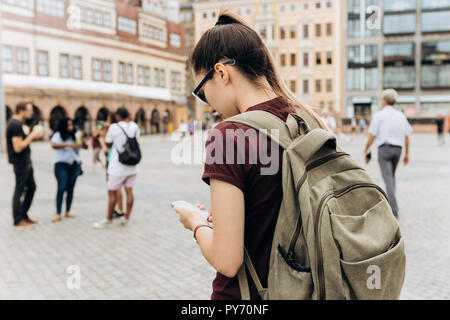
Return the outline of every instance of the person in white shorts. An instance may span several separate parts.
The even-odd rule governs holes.
[[[108,194],[109,198],[108,205],[108,213],[107,218],[94,224],[94,228],[103,228],[112,224],[114,209],[117,198],[117,190],[125,187],[127,203],[126,216],[120,218],[120,223],[123,225],[127,224],[129,220],[134,201],[133,189],[138,171],[138,167],[134,165],[125,165],[119,162],[119,153],[123,151],[123,147],[127,140],[126,136],[139,138],[140,133],[138,125],[134,122],[129,120],[130,116],[126,108],[122,107],[117,110],[115,115],[117,123],[111,125],[108,130],[105,140],[106,146],[113,147],[108,168]]]

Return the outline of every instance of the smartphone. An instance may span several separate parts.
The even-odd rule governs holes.
[[[371,152],[369,151],[366,155],[366,158],[369,162],[371,159]]]
[[[209,214],[206,210],[202,210],[190,203],[182,200],[178,200],[171,203],[171,207],[174,208],[175,206],[187,208],[192,210],[196,212],[202,216],[203,218],[208,219],[209,215]]]

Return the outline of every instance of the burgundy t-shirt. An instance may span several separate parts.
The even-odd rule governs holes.
[[[208,164],[208,159],[215,158],[215,152],[211,150],[211,155],[207,155],[206,162],[202,178],[208,185],[210,177],[219,180],[232,184],[243,191],[245,200],[245,244],[263,287],[267,287],[267,281],[269,266],[270,254],[275,227],[282,199],[282,148],[278,145],[278,169],[274,175],[262,175],[260,168],[265,167],[270,167],[273,163],[262,164],[258,151],[262,147],[258,138],[256,141],[245,137],[245,146],[238,143],[238,138],[227,137],[226,129],[241,129],[245,131],[252,129],[244,124],[221,122],[212,130],[219,130],[223,137],[222,143],[225,151],[226,140],[233,139],[232,145],[235,149],[235,160],[232,165],[226,163],[226,151],[223,152],[223,164],[217,163]],[[240,291],[237,277],[229,278],[218,272],[213,282],[213,291],[211,299],[216,300],[237,300],[241,299]],[[261,110],[270,112],[285,121],[291,109],[285,98],[279,97],[251,107],[246,112]],[[247,271],[250,288],[251,299],[260,299],[255,285]],[[239,153],[243,154],[244,146],[246,155],[244,164],[238,164],[236,160]],[[261,143],[266,144],[267,152],[270,159],[271,139],[262,139]],[[207,148],[215,139],[211,133],[206,144]],[[253,161],[250,152],[257,152],[256,161]]]

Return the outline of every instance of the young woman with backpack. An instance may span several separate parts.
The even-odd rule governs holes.
[[[226,131],[236,132],[241,129],[245,132],[251,128],[242,124],[227,122],[221,122],[213,129],[207,142],[207,159],[202,180],[210,185],[211,205],[209,221],[207,221],[194,211],[181,207],[174,208],[185,228],[192,230],[203,255],[217,271],[217,275],[213,282],[212,299],[242,299],[237,274],[244,260],[244,244],[254,265],[263,287],[267,287],[267,281],[273,236],[283,195],[281,164],[283,149],[279,148],[278,158],[279,168],[275,174],[261,175],[261,169],[267,166],[259,156],[255,164],[246,158],[244,163],[228,163],[224,157],[218,161],[211,161],[217,154],[208,154],[208,146],[215,141],[213,132],[220,133],[223,138],[222,145],[225,151],[227,143],[238,153],[249,154],[263,148],[271,150],[271,139],[254,142],[246,136],[244,144],[240,144],[236,137],[230,139]],[[228,12],[220,13],[217,24],[205,33],[196,45],[190,59],[196,85],[194,93],[198,98],[209,105],[211,114],[217,112],[224,119],[243,113],[259,110],[266,111],[285,121],[290,113],[296,114],[296,107],[302,108],[325,129],[326,127],[312,110],[298,101],[286,87],[280,77],[270,53],[260,36],[238,16]],[[249,279],[250,295],[251,299],[260,299],[254,282]],[[208,222],[214,222],[213,227],[209,227]],[[196,205],[203,210],[205,206]]]

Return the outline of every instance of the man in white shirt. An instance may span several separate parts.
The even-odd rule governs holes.
[[[122,107],[116,111],[115,116],[117,123],[111,125],[108,130],[105,140],[106,145],[110,148],[113,148],[108,168],[108,193],[109,197],[108,208],[108,214],[107,219],[98,222],[94,224],[94,228],[103,228],[111,224],[113,220],[114,207],[117,201],[117,191],[125,187],[127,202],[127,206],[126,215],[121,218],[121,224],[125,225],[129,220],[134,201],[133,189],[138,171],[137,165],[124,165],[119,160],[119,153],[123,152],[124,145],[127,140],[127,136],[131,138],[134,137],[138,138],[140,134],[138,125],[134,122],[129,120],[129,113],[126,108]]]
[[[404,164],[408,166],[409,160],[409,144],[410,146],[409,136],[413,131],[405,115],[393,107],[397,101],[398,95],[396,91],[392,89],[388,89],[382,92],[382,110],[374,115],[369,128],[369,138],[364,153],[367,164],[370,160],[367,156],[370,147],[374,141],[378,148],[378,160],[383,178],[386,185],[386,190],[393,213],[398,219],[398,207],[395,195],[395,172],[402,153],[402,149],[405,148]]]

